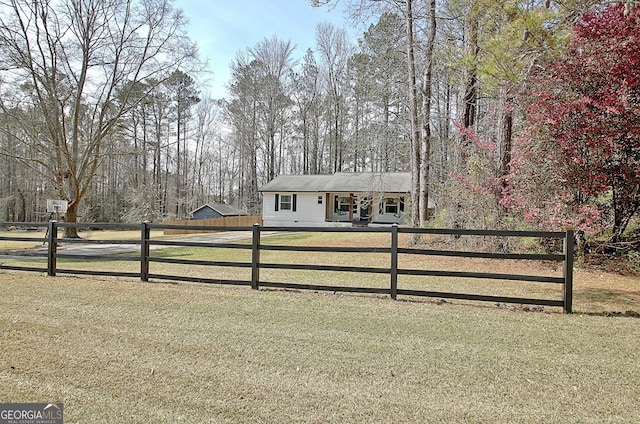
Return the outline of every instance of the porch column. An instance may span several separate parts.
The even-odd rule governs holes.
[[[325,221],[330,221],[332,217],[332,211],[331,194],[326,192],[325,197]]]
[[[353,211],[354,201],[354,197],[353,193],[350,193],[349,195],[350,199],[349,208],[349,221],[353,221]]]

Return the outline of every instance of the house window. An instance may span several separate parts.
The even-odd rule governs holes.
[[[318,196],[317,200],[317,204],[323,204],[323,196]]]
[[[296,212],[297,195],[295,194],[292,195],[288,194],[275,194],[275,211],[291,211]]]
[[[384,209],[384,213],[391,214],[397,214],[399,210],[399,200],[396,198],[385,198]]]
[[[290,195],[281,195],[280,198],[280,210],[291,210],[292,208],[292,196]]]
[[[379,208],[379,214],[393,214],[398,216],[404,212],[405,208],[404,197],[394,198],[389,197],[387,198],[381,198],[378,206]]]
[[[339,200],[339,208],[338,206],[339,211],[344,212],[349,212],[351,201],[349,197],[340,197]]]

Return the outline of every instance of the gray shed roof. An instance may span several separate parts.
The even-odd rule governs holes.
[[[206,207],[207,207],[217,212],[222,216],[244,216],[248,215],[248,213],[232,205],[221,204],[217,203],[209,203],[199,207],[190,213],[192,214]]]
[[[411,189],[411,173],[336,173],[332,175],[280,175],[260,188],[260,192],[344,192],[367,193],[409,193]]]

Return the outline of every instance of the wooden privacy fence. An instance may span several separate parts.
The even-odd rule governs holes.
[[[134,224],[93,223],[89,224],[57,222],[53,221],[46,224],[3,224],[30,228],[47,226],[47,235],[41,238],[14,236],[2,236],[0,240],[27,241],[40,241],[46,249],[38,255],[47,259],[47,269],[33,266],[22,266],[0,263],[0,269],[46,272],[52,277],[59,273],[135,277],[147,282],[152,279],[220,284],[247,285],[257,290],[262,287],[385,294],[394,299],[399,295],[435,297],[439,298],[561,307],[565,313],[572,313],[574,235],[572,230],[560,232],[432,229],[417,228],[391,227],[263,227],[258,224],[248,227],[189,226],[188,230],[205,232],[216,231],[245,232],[251,243],[233,242],[208,242],[187,239],[173,240],[152,238],[150,230],[185,230],[185,226],[179,225],[144,223]],[[418,234],[495,237],[525,237],[557,239],[563,242],[563,254],[505,253],[494,253],[429,249],[399,246],[398,237],[402,234]],[[485,280],[502,280],[553,284],[562,286],[562,299],[543,299],[435,291],[402,288],[398,286],[399,275],[447,278],[467,278]],[[562,277],[502,273],[412,269],[398,267],[398,255],[413,255],[442,257],[495,259],[509,261],[521,260],[562,262],[563,270]],[[262,243],[261,234],[275,232],[388,233],[390,238],[389,247],[304,246],[274,245]],[[370,287],[325,285],[261,280],[260,271],[265,269],[318,271],[316,272],[341,272],[388,275],[389,287]],[[281,251],[354,254],[359,252],[390,255],[390,266],[372,267],[352,265],[346,266],[291,263],[269,263],[261,261],[261,251]],[[250,262],[201,260],[152,255],[152,247],[195,247],[215,249],[251,250]],[[154,273],[151,266],[157,263],[212,267],[229,267],[250,269],[250,279],[239,280]],[[136,240],[104,240],[62,239],[58,237],[58,230],[65,227],[134,229],[140,231],[140,238]],[[128,272],[120,270],[83,270],[60,268],[57,263],[60,258],[82,260],[109,260],[140,262],[140,272]],[[102,245],[136,245],[128,250],[140,253],[135,255],[113,257],[114,252],[92,253],[65,253],[57,251],[61,241],[65,244],[86,244],[94,247]],[[37,252],[31,256],[37,257]]]
[[[164,235],[186,234],[190,234],[206,232],[213,232],[226,231],[226,227],[236,227],[251,226],[255,224],[262,224],[262,217],[259,215],[253,215],[249,216],[234,216],[196,220],[186,220],[168,221],[163,224],[171,225],[174,228],[164,228]],[[224,229],[218,230],[209,230],[205,231],[201,230],[193,230],[189,227],[202,227],[204,226],[215,227],[217,228],[224,227]]]

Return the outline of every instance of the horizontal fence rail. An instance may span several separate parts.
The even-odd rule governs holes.
[[[395,225],[388,227],[264,227],[259,224],[235,227],[189,224],[188,232],[244,232],[243,236],[251,242],[234,241],[210,242],[190,239],[174,240],[152,238],[151,230],[162,230],[164,234],[185,230],[186,225],[149,223],[133,224],[95,223],[69,223],[52,221],[48,223],[0,223],[0,226],[16,228],[16,235],[0,236],[0,241],[27,242],[42,243],[41,248],[27,251],[0,252],[0,259],[46,259],[46,267],[10,265],[0,261],[0,269],[42,272],[54,277],[57,273],[140,278],[142,281],[161,280],[250,286],[257,291],[260,287],[341,292],[384,294],[396,299],[398,295],[561,307],[564,313],[572,313],[574,235],[572,230],[557,232],[408,228]],[[399,247],[399,234],[407,234],[413,237],[425,235],[550,238],[563,241],[563,254],[501,253],[432,249],[417,247]],[[520,283],[537,283],[554,284],[562,287],[562,299],[545,299],[403,288],[398,286],[400,276],[407,276],[514,281]],[[416,269],[399,267],[399,255],[423,257],[427,256],[512,261],[517,260],[562,262],[563,272],[561,277],[490,272]],[[385,233],[390,235],[389,247],[372,247],[275,245],[262,242],[261,236],[266,233]],[[389,275],[389,287],[369,287],[275,281],[265,281],[260,278],[260,270],[282,270]],[[261,258],[261,252],[299,252],[385,255],[390,265],[380,266],[338,265],[264,262]],[[232,249],[250,251],[250,261],[199,260],[152,255],[150,251],[170,247],[193,247],[211,249]],[[199,277],[152,272],[153,263],[214,267],[246,268],[250,272],[250,279]],[[118,240],[94,240],[59,237],[59,232],[65,228],[86,229],[110,229],[139,231],[139,238]],[[58,259],[85,261],[114,261],[139,262],[139,271],[81,269],[61,268],[58,264]],[[65,246],[84,246],[96,250],[90,253],[67,253],[59,250],[61,243]],[[19,235],[20,231],[43,231],[46,227],[45,237],[30,237]],[[102,250],[114,245],[119,246],[118,252]]]

